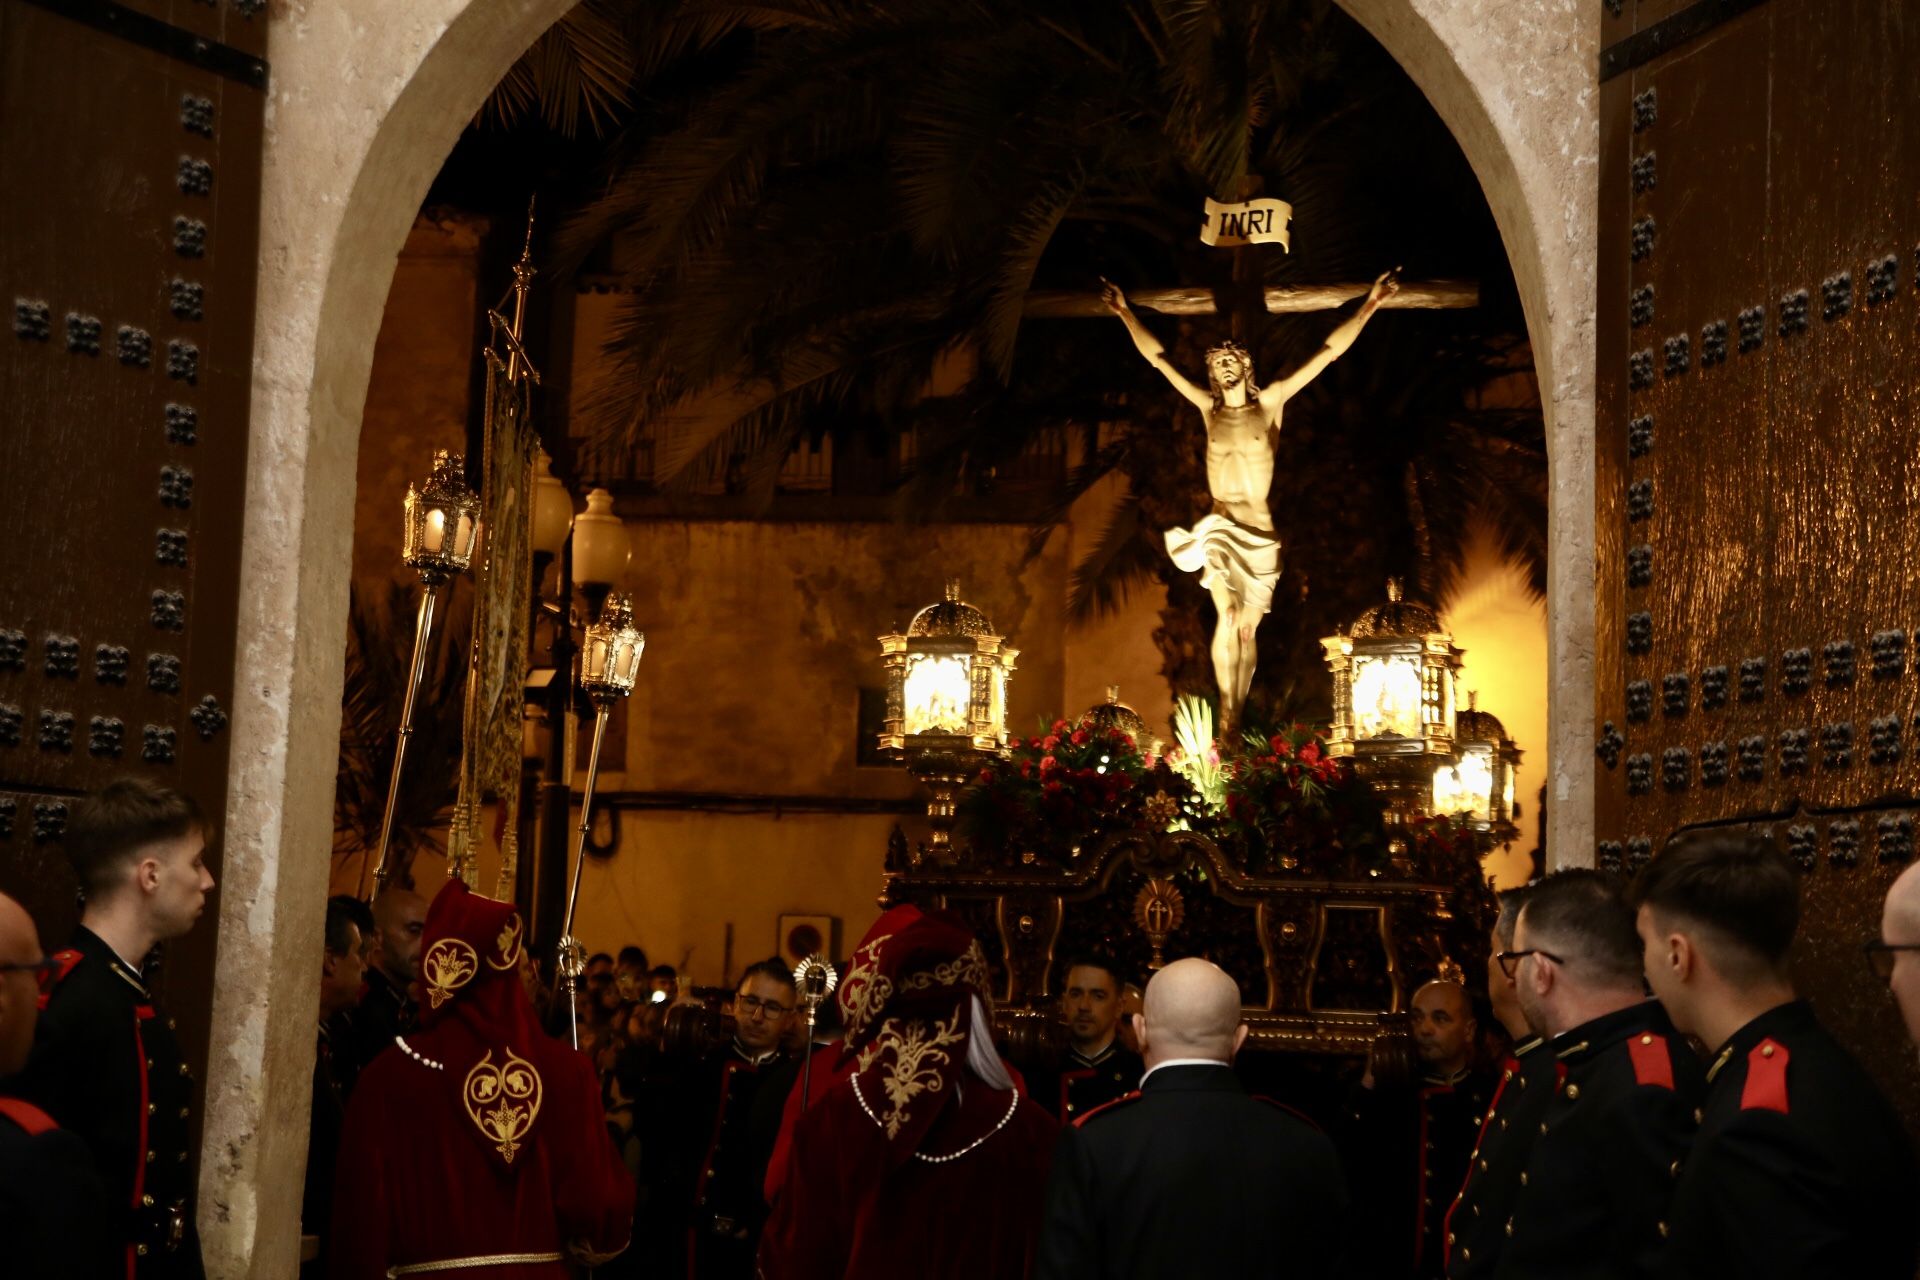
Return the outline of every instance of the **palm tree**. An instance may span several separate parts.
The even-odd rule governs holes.
[[[1368,604],[1389,569],[1441,590],[1459,563],[1473,513],[1489,511],[1507,548],[1544,578],[1544,456],[1537,402],[1484,408],[1483,389],[1529,373],[1497,236],[1463,160],[1424,99],[1372,39],[1324,0],[653,0],[630,12],[634,99],[653,102],[653,123],[616,147],[601,196],[567,223],[557,247],[572,265],[613,244],[636,289],[617,322],[593,418],[610,439],[651,439],[659,479],[705,484],[733,468],[766,493],[794,439],[831,421],[916,434],[919,471],[900,496],[903,514],[927,520],[1017,458],[1040,431],[1077,430],[1088,442],[1065,499],[1119,469],[1130,494],[1075,575],[1074,614],[1114,607],[1132,585],[1158,577],[1170,594],[1157,639],[1175,692],[1209,688],[1204,594],[1166,561],[1157,531],[1190,520],[1206,500],[1198,421],[1135,356],[1115,322],[1024,319],[1034,289],[1199,282],[1214,290],[1222,316],[1159,329],[1185,365],[1235,322],[1267,374],[1295,364],[1331,327],[1329,317],[1264,318],[1249,303],[1259,285],[1364,278],[1399,262],[1415,274],[1479,276],[1490,299],[1480,313],[1381,317],[1341,364],[1289,407],[1273,504],[1291,567],[1263,641],[1262,667],[1305,677],[1297,694],[1268,679],[1277,700],[1312,707],[1325,696],[1315,637]],[[1294,252],[1206,249],[1194,235],[1202,196],[1240,199],[1262,191],[1294,204]]]

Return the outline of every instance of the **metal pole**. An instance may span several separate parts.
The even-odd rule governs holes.
[[[610,702],[596,698],[596,718],[578,833],[578,839],[571,872],[571,884],[567,899],[556,963],[561,972],[568,1006],[571,1042],[574,1048],[578,1048],[576,991],[579,972],[579,957],[572,953],[579,947],[573,938],[573,925],[591,818],[591,806],[596,783],[598,762],[605,729],[610,715]]]
[[[423,675],[427,643],[431,630],[437,584],[423,583],[424,589],[418,612],[412,657],[403,701],[402,714],[390,775],[389,787],[377,850],[377,868],[375,879],[378,888],[384,889],[390,876],[389,847],[405,756],[412,733],[412,721],[417,689]],[[366,872],[368,863],[363,863],[357,896],[364,900],[369,896]]]
[[[814,1039],[818,1004],[810,1001],[806,1006],[807,1014],[807,1033],[803,1064],[802,1110],[806,1109],[810,1102],[810,1085],[811,1063],[815,1048]]]
[[[572,583],[571,578],[571,541],[565,544],[558,562],[556,593],[558,612],[553,618],[549,658],[554,674],[547,687],[548,746],[540,787],[534,925],[534,942],[540,954],[548,954],[563,935],[558,928],[566,890],[566,850],[571,782],[567,766],[567,729],[572,710],[574,645],[571,628]]]

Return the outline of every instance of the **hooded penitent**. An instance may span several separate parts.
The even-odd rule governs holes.
[[[545,1084],[541,1062],[553,1044],[540,1030],[518,972],[524,956],[524,925],[514,905],[477,895],[455,877],[435,897],[425,919],[421,952],[422,1024],[471,1124],[472,1137],[501,1165],[509,1168],[540,1120]]]
[[[977,998],[982,1004],[989,998],[990,978],[986,961],[971,931],[951,914],[901,905],[882,915],[853,954],[837,995],[845,1024],[845,1050],[857,1057],[854,1089],[862,1107],[886,1133],[894,1163],[909,1159],[951,1095],[967,1060]]]

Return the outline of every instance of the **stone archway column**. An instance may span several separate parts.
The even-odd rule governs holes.
[[[272,7],[254,371],[224,880],[218,891],[218,953],[200,1185],[200,1223],[210,1276],[283,1280],[296,1270],[340,711],[358,434],[373,351],[398,252],[426,191],[466,123],[516,56],[573,4],[566,0],[293,0]]]
[[[1550,475],[1548,584],[1549,688],[1548,868],[1592,865],[1594,856],[1595,566],[1595,415],[1599,5],[1579,0],[1338,0],[1401,64],[1446,122],[1474,169],[1503,237],[1526,316],[1545,412]]]

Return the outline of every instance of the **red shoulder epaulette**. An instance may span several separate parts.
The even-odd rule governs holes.
[[[59,1129],[58,1125],[47,1113],[30,1103],[14,1098],[0,1097],[0,1114],[10,1119],[30,1136],[37,1136]]]
[[[1769,1109],[1785,1115],[1789,1113],[1787,1074],[1790,1055],[1786,1047],[1769,1037],[1751,1050],[1748,1056],[1748,1069],[1743,1088],[1740,1104],[1742,1110]]]
[[[1090,1110],[1077,1118],[1072,1123],[1075,1128],[1083,1127],[1090,1120],[1125,1104],[1138,1100],[1143,1095],[1137,1089]]]
[[[83,954],[76,949],[64,949],[53,954],[52,958],[57,964],[52,973],[42,977],[40,991],[36,1001],[37,1007],[42,1013],[46,1010],[52,991],[66,979],[83,958]]]
[[[1672,1091],[1675,1087],[1668,1044],[1666,1036],[1652,1033],[1643,1033],[1628,1040],[1628,1047],[1637,1083],[1641,1085],[1656,1085]]]
[[[1255,1100],[1266,1104],[1287,1113],[1317,1131],[1324,1132],[1319,1124],[1311,1117],[1304,1112],[1290,1105],[1263,1095],[1251,1095]]]

